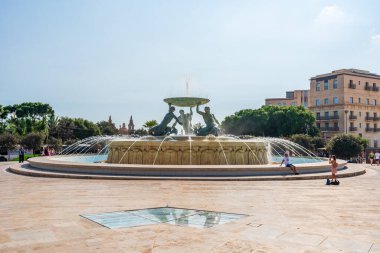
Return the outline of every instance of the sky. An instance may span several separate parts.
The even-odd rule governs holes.
[[[238,110],[260,108],[267,97],[284,97],[287,90],[308,89],[310,77],[343,68],[358,68],[380,74],[380,0],[341,0],[276,1],[236,0],[232,1],[216,0],[161,0],[103,0],[0,0],[0,105],[7,105],[25,102],[42,102],[50,104],[58,116],[81,117],[96,122],[107,119],[110,114],[117,126],[133,115],[136,127],[140,128],[145,121],[154,119],[160,122],[167,110],[163,98],[185,96],[185,82],[189,82],[189,95],[209,98],[211,110],[220,121]]]

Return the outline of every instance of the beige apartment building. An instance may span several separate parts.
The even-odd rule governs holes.
[[[310,79],[309,108],[316,116],[316,125],[321,131],[322,135],[327,139],[338,133],[350,133],[358,135],[368,139],[370,147],[380,147],[380,94],[379,90],[380,84],[380,75],[374,74],[368,71],[353,69],[340,69],[327,74],[318,75]]]
[[[292,91],[287,91],[286,94],[286,98],[269,98],[265,99],[265,105],[270,105],[289,106],[301,106],[308,107],[308,90],[296,90]]]

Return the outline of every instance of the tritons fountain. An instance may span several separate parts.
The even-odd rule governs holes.
[[[283,156],[287,151],[300,174],[312,174],[330,171],[330,166],[326,159],[316,157],[313,153],[295,143],[284,139],[259,137],[241,139],[235,136],[220,135],[219,123],[209,107],[204,107],[204,112],[199,107],[208,103],[209,99],[193,97],[177,97],[164,99],[169,106],[169,110],[160,124],[148,130],[150,135],[141,137],[129,136],[97,136],[82,140],[68,147],[59,156],[29,158],[29,167],[22,169],[14,169],[14,172],[21,174],[47,176],[85,178],[132,179],[179,179],[224,180],[275,180],[274,176],[280,176],[276,179],[292,174],[288,168],[279,166]],[[202,116],[205,126],[197,126],[191,124],[194,106],[197,113]],[[180,109],[180,117],[175,116],[175,107],[191,108],[189,114]],[[346,170],[346,161],[338,160],[338,170]],[[178,134],[177,125],[181,125],[183,134]],[[175,123],[169,126],[171,122]]]

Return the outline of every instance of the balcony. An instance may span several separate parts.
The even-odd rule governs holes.
[[[366,85],[364,88],[365,90],[372,91],[372,86]]]
[[[373,85],[372,90],[378,92],[379,91],[379,87],[374,86]]]
[[[380,121],[380,117],[373,117],[373,121]]]
[[[330,116],[318,116],[317,115],[316,120],[322,121],[325,120],[329,120],[330,118]]]
[[[380,132],[380,128],[379,127],[371,128],[366,127],[365,130],[367,132]]]
[[[352,120],[356,120],[357,118],[357,116],[355,115],[349,115],[349,119]]]
[[[358,131],[358,128],[356,127],[350,127],[347,129],[351,132],[353,132]]]
[[[335,131],[339,131],[339,127],[321,127],[320,130],[323,131],[331,131],[331,132]]]
[[[339,119],[339,115],[334,115],[330,116],[330,118],[331,120],[335,120]]]
[[[356,84],[352,83],[349,83],[349,84],[348,88],[352,89],[356,89]]]
[[[365,119],[366,121],[370,121],[374,120],[374,117],[366,116]]]

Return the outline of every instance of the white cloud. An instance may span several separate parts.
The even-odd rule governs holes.
[[[345,23],[347,20],[347,16],[345,13],[339,6],[335,5],[328,5],[330,6],[325,6],[320,12],[316,18],[315,20],[316,24],[321,25],[337,25]]]
[[[376,34],[378,35],[373,35],[371,38],[371,43],[376,46],[379,46],[380,48],[380,34]]]

